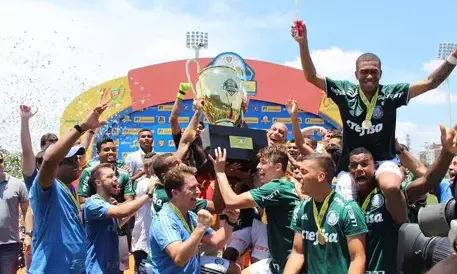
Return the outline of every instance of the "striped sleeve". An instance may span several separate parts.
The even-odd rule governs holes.
[[[162,210],[157,216],[154,221],[154,227],[153,231],[154,237],[157,243],[160,248],[160,250],[164,251],[168,245],[174,242],[179,241],[183,241],[181,233],[181,227],[175,218],[169,216],[167,211]]]

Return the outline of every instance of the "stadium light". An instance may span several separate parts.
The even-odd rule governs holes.
[[[186,47],[195,51],[195,58],[199,58],[199,53],[200,49],[207,49],[208,47],[208,32],[192,31],[187,31],[186,36]]]
[[[453,51],[457,46],[457,43],[443,42],[438,44],[438,48],[437,59],[442,60],[446,60],[446,59]],[[446,80],[446,91],[448,122],[449,128],[452,128],[452,124],[451,103],[451,93],[450,91],[449,76]]]

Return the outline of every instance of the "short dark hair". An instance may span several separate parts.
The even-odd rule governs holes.
[[[35,160],[37,167],[41,165],[43,161],[43,157],[45,153],[46,150],[41,150],[43,151],[38,152],[35,157]]]
[[[374,158],[372,154],[369,150],[364,147],[359,147],[354,149],[350,152],[349,157],[352,157],[353,155],[364,154],[369,154],[374,160]]]
[[[108,163],[103,163],[94,167],[91,171],[88,183],[90,189],[90,193],[91,195],[96,193],[96,185],[95,181],[99,179],[100,179],[101,174],[101,170],[107,168],[112,169],[112,164]]]
[[[114,140],[113,139],[106,137],[108,138],[103,138],[101,141],[97,142],[96,146],[97,152],[100,152],[101,150],[102,145],[108,143],[114,143]]]
[[[268,146],[260,150],[257,156],[258,156],[259,160],[265,160],[274,164],[276,164],[280,163],[282,166],[282,172],[286,172],[289,160],[287,147],[285,145],[279,144],[274,144],[276,145]]]
[[[173,168],[168,171],[165,176],[164,181],[164,187],[168,197],[171,199],[172,197],[172,190],[175,189],[181,190],[184,184],[184,174],[188,174],[195,175],[196,173],[196,169],[185,165],[180,165],[178,166]]]
[[[336,172],[334,161],[332,159],[328,154],[324,153],[312,153],[307,155],[303,161],[308,161],[306,160],[312,161],[318,164],[319,168],[326,174],[327,181],[330,185],[331,184]]]
[[[205,126],[205,125],[203,121],[199,121],[199,123],[203,128],[204,130]]]
[[[155,152],[149,152],[145,154],[144,159],[149,159],[153,158],[156,154]]]
[[[46,142],[49,142],[54,143],[58,141],[58,136],[52,133],[47,133],[43,135],[40,140],[40,147],[43,148],[46,144]]]
[[[381,68],[381,62],[380,58],[376,55],[372,53],[364,53],[357,58],[356,63],[356,69],[360,68],[359,67],[359,63],[363,61],[377,61],[379,64],[379,68]]]
[[[163,153],[165,154],[156,155],[153,160],[152,167],[153,170],[155,175],[158,177],[159,181],[163,183],[164,182],[164,178],[163,174],[167,173],[169,169],[165,162],[166,158],[173,156],[173,153]]]

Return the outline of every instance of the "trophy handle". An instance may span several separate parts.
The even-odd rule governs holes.
[[[189,59],[188,61],[187,59],[185,70],[186,68],[186,74],[188,82],[191,88],[194,95],[194,98],[197,99],[197,94],[193,83],[192,82],[191,76],[189,70],[189,66],[191,62],[195,63],[197,67],[197,75],[200,71],[200,66],[197,60],[195,59]]]

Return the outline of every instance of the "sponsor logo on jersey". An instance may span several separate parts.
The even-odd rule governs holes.
[[[305,240],[312,242],[313,245],[317,245],[319,244],[318,241],[317,232],[312,231],[302,230],[302,238]],[[338,243],[338,234],[336,233],[326,233],[324,228],[323,230],[322,228],[322,232],[324,235],[325,239],[327,243]]]
[[[276,197],[280,194],[280,191],[278,190],[276,190],[267,196],[263,196],[261,197],[262,201],[269,200],[271,200]]]
[[[346,122],[350,129],[356,132],[361,136],[375,134],[381,132],[383,128],[383,124],[381,123],[374,125],[373,125],[368,129],[366,129],[362,128],[362,126],[352,121],[348,120]]]
[[[339,206],[344,207],[344,203],[342,199],[338,197],[336,197],[334,198],[334,202],[336,202]]]
[[[377,105],[376,105],[373,112],[373,118],[378,119],[382,118],[383,116],[383,110],[381,106]]]
[[[381,194],[377,194],[375,195],[374,195],[371,201],[371,206],[375,208],[378,208],[384,205],[384,196]]]
[[[357,220],[353,211],[351,207],[350,206],[346,206],[347,211],[348,209],[348,214],[350,218],[351,224],[353,227],[357,227],[358,226],[357,221]]]
[[[326,220],[327,218],[327,223],[331,226],[333,226],[338,223],[339,218],[339,214],[334,210],[332,210],[328,212],[327,216]]]
[[[376,213],[372,214],[365,214],[365,220],[367,224],[378,223],[382,223],[384,221],[382,213]]]
[[[282,109],[281,106],[262,106],[262,107],[261,111],[264,112],[281,112]]]
[[[301,220],[308,220],[308,217],[306,212],[303,216],[302,214]]]

